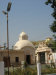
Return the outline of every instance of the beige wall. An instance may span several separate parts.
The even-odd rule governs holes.
[[[19,57],[19,61],[24,61],[24,52],[16,51],[10,51],[9,53],[10,59],[10,63],[16,63],[15,58],[18,57]],[[3,58],[8,56],[8,52],[6,51],[0,51],[0,61],[3,61]]]
[[[12,63],[16,63],[15,58],[18,57],[19,57],[19,62],[24,61],[24,53],[22,52],[13,52],[15,53],[11,53],[10,56],[10,62]]]
[[[30,55],[30,58],[31,64],[35,64],[35,50],[31,47],[27,47],[23,48],[23,49],[19,51],[13,50],[9,51],[10,61],[11,65],[12,63],[16,63],[15,58],[18,57],[19,57],[19,62],[24,61],[26,61],[26,55]],[[0,53],[0,61],[3,61],[3,57],[7,57],[8,55],[8,51],[6,50],[1,50]]]
[[[23,49],[25,56],[25,62],[26,60],[26,55],[30,55],[30,60],[31,64],[35,64],[35,49],[31,47],[24,47]]]

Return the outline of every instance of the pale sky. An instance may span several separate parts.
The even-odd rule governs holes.
[[[49,24],[50,26],[53,21],[53,16],[52,18],[51,14],[53,10],[50,6],[45,5],[45,1],[47,0],[0,0],[0,44],[1,46],[5,43],[7,42],[7,31],[6,26],[7,28],[7,23],[6,14],[5,16],[2,12],[3,10],[6,11],[8,3],[9,2],[11,1],[12,3],[11,9],[9,13],[9,43],[10,47],[15,44],[18,40],[19,36],[19,35],[23,30],[27,35],[28,33],[29,40],[31,41],[35,41],[44,40],[48,37],[52,37],[53,33],[50,31]]]

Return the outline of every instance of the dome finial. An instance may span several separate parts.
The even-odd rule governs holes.
[[[19,37],[19,40],[28,40],[28,35],[24,32],[22,32]]]

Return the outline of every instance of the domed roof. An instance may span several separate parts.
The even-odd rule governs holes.
[[[17,42],[16,43],[14,47],[14,50],[19,50],[27,46],[30,46],[34,48],[34,46],[30,41],[26,40],[21,40]]]
[[[22,32],[19,37],[19,40],[28,40],[28,35],[24,32]]]

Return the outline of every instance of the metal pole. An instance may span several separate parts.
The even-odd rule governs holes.
[[[9,38],[8,27],[8,11],[7,13],[7,49],[9,49]]]
[[[3,11],[3,12],[7,17],[7,44],[8,56],[8,75],[9,75],[9,64],[10,60],[9,57],[9,36],[8,25],[8,12],[10,11],[11,5],[13,3],[9,2],[7,8],[7,12]]]
[[[7,13],[7,44],[8,56],[8,75],[9,75],[9,38],[8,27],[8,11]]]

